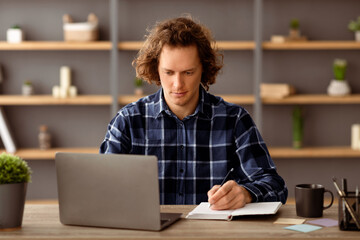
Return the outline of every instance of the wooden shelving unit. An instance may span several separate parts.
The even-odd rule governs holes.
[[[111,50],[111,42],[107,41],[103,41],[85,42],[86,43],[80,42],[75,42],[53,41],[25,41],[21,43],[9,43],[2,41],[0,44],[0,51],[9,50],[22,50],[20,51],[29,50],[43,50],[47,51],[52,50],[84,50],[88,51],[95,50]]]
[[[25,160],[54,160],[56,151],[57,152],[65,152],[86,153],[97,153],[99,152],[99,148],[93,147],[94,148],[88,147],[90,148],[54,148],[47,150],[42,150],[34,148],[19,149],[19,150],[14,153],[14,155],[16,155],[24,159]],[[0,151],[3,152],[6,150],[2,149]]]
[[[354,150],[349,147],[351,146],[328,146],[326,147],[305,147],[300,149],[296,149],[289,147],[269,147],[269,151],[272,158],[360,158],[360,150]]]
[[[0,95],[0,106],[9,105],[110,105],[112,102],[112,97],[109,95],[81,95],[76,97],[60,98],[55,98],[50,95],[34,95],[30,96],[16,95]]]
[[[280,99],[272,98],[262,98],[262,102],[265,104],[275,104],[279,105],[294,104],[310,104],[314,105],[317,104],[360,104],[360,94],[354,94],[346,96],[339,97],[335,97],[323,94],[297,94]]]
[[[360,44],[359,42],[351,41],[301,41],[297,42],[289,42],[281,43],[263,42],[262,46],[264,50],[360,50]]]

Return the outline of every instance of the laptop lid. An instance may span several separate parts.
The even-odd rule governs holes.
[[[55,160],[57,176],[60,217],[60,222],[64,224],[102,227],[121,228],[152,230],[159,230],[163,228],[160,215],[158,171],[157,157],[152,156],[121,154],[99,154],[77,153],[56,153]],[[164,225],[169,225],[180,217],[180,214],[168,215]]]

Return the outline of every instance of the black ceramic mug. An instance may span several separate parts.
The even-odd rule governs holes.
[[[329,190],[325,189],[323,185],[317,184],[300,184],[295,186],[295,190],[296,212],[297,216],[313,218],[318,217],[322,217],[323,213],[323,210],[331,207],[333,203],[334,198],[333,193]],[[331,201],[328,206],[324,206],[324,196],[325,192],[330,193],[331,197]]]

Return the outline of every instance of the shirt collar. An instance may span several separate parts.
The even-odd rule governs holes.
[[[163,88],[160,88],[155,95],[154,116],[155,114],[156,118],[160,116],[163,112],[169,115],[173,115],[173,114],[166,103],[163,92]],[[199,94],[199,101],[194,113],[184,119],[194,116],[198,114],[203,114],[201,115],[208,117],[206,118],[210,118],[211,113],[207,112],[206,111],[205,103],[209,102],[209,98],[208,94],[205,89],[201,86],[200,85]]]

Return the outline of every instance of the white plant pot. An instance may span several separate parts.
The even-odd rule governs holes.
[[[22,94],[25,96],[29,96],[34,94],[34,91],[33,86],[29,85],[22,85]]]
[[[20,29],[8,29],[7,32],[7,42],[10,43],[19,43],[23,41],[24,39],[24,34],[22,30]]]
[[[360,42],[360,31],[356,31],[355,34],[355,41]]]
[[[340,80],[336,80],[332,79],[327,89],[328,94],[331,96],[342,96],[350,94],[351,90],[349,85],[347,81],[346,80],[338,81]]]

